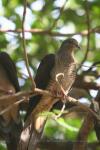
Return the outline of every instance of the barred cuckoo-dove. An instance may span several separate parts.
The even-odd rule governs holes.
[[[61,99],[64,99],[64,95],[68,96],[67,95],[72,86],[72,85],[74,82],[76,74],[76,65],[74,57],[74,50],[77,48],[79,48],[78,43],[75,39],[71,38],[69,38],[62,43],[60,48],[56,54],[49,54],[44,57],[41,62],[38,68],[37,73],[35,79],[35,81],[37,88],[49,90],[53,95],[58,95],[62,97]],[[19,146],[19,150],[35,150],[38,142],[41,137],[44,126],[46,119],[44,119],[44,117],[39,116],[40,113],[46,111],[50,111],[55,102],[54,98],[50,96],[46,95],[38,95],[31,98],[29,103],[29,107],[24,128],[21,135],[20,140]],[[61,75],[62,76],[58,76],[58,79],[59,83],[58,85],[57,79],[57,75]],[[60,88],[59,84],[60,84],[63,89]]]
[[[19,140],[20,134],[22,129],[22,125],[19,114],[19,107],[17,105],[13,107],[8,111],[2,114],[1,113],[1,112],[12,104],[12,102],[6,99],[6,101],[0,101],[0,139],[5,141],[7,145],[7,149],[10,150],[16,150]],[[10,57],[6,52],[0,52],[0,97],[4,96],[8,96],[17,92],[20,90],[18,82],[17,73],[16,68],[14,63]]]

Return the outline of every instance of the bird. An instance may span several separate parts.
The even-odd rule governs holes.
[[[22,124],[19,112],[19,106],[16,105],[9,110],[3,114],[0,114],[0,139],[4,140],[6,142],[7,148],[9,150],[17,150],[17,147],[20,135],[22,128]],[[15,93],[20,91],[20,87],[18,81],[17,72],[16,67],[13,61],[9,55],[5,52],[0,52],[0,97],[14,94]],[[1,112],[12,104],[12,102],[10,102],[6,100],[7,101],[1,101],[0,104],[0,112]]]
[[[67,96],[75,80],[76,72],[76,64],[74,56],[74,53],[75,49],[79,48],[79,45],[77,41],[73,38],[69,38],[65,40],[64,40],[61,45],[57,53],[55,54],[49,54],[44,57],[41,62],[37,70],[36,76],[35,79],[36,87],[45,90],[47,90],[56,96],[60,96],[64,103],[65,96]],[[57,101],[54,101],[53,97],[52,97],[48,95],[38,95],[31,98],[30,97],[29,106],[26,116],[26,120],[25,123],[24,128],[21,134],[19,146],[19,150],[22,148],[24,150],[31,150],[32,148],[35,150],[40,139],[42,135],[44,126],[46,121],[47,120],[43,118],[45,117],[39,117],[39,114],[42,112],[46,111],[50,111],[52,107],[55,103]]]

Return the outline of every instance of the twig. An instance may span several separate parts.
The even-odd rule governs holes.
[[[96,66],[96,67],[100,67],[100,65],[97,64],[100,64],[100,61],[96,61],[98,62],[94,62],[92,65],[86,72],[90,72],[92,69],[93,68]]]
[[[30,78],[32,82],[32,84],[33,90],[34,90],[36,86],[30,71],[29,67],[29,63],[26,50],[26,44],[24,32],[24,25],[26,13],[27,1],[28,0],[24,0],[24,9],[23,14],[22,27],[22,37],[23,41],[22,44],[23,42],[23,47],[25,59],[26,67]]]
[[[34,91],[23,91],[16,93],[12,95],[1,96],[0,99],[1,104],[3,100],[4,101],[6,102],[10,101],[11,103],[11,100],[13,104],[17,102],[15,101],[19,101],[19,103],[20,103],[19,99],[20,100],[24,98],[25,98],[25,100],[33,95],[41,94],[50,96],[55,99],[61,99],[61,97],[56,97],[52,95],[53,94],[48,91],[36,88],[35,87]],[[73,98],[69,96],[67,96],[66,99],[67,99],[66,102],[68,102],[69,100],[69,102],[78,106],[80,106],[80,108],[90,113],[98,120],[100,120],[99,116],[91,109],[85,105],[80,103],[79,101],[74,98]]]
[[[13,106],[18,105],[24,101],[28,100],[28,98],[35,94],[41,94],[39,93],[49,95],[49,92],[48,91],[44,91],[40,89],[37,89],[36,87],[35,92],[34,94],[33,91],[22,91],[12,95],[1,96],[0,99],[1,105],[3,100],[4,102],[5,100],[5,103],[9,101],[12,102],[10,106],[6,106],[8,107],[4,109],[0,112],[0,116],[1,115],[5,113],[11,109],[13,108],[11,107],[15,107]]]
[[[88,69],[86,72],[88,72],[92,70],[92,68],[99,67],[100,67],[99,63],[100,65],[100,61],[96,61],[98,62],[95,62],[90,66],[82,64],[81,66],[89,68]],[[75,64],[79,65],[81,64],[77,63]]]
[[[94,116],[97,120],[100,120],[99,114],[98,116],[92,109],[81,103],[77,100],[76,99],[69,96],[67,96],[67,100],[73,104],[78,105],[76,106],[80,106],[80,108],[88,112]]]
[[[5,95],[0,97],[0,106],[2,103],[3,100],[5,103],[9,101],[13,103],[23,98],[24,97],[29,97],[33,95],[34,95],[33,91],[23,91],[13,94]]]
[[[55,116],[55,119],[57,119],[62,116],[62,115],[64,112],[66,106],[64,102],[62,109],[61,109],[59,114]]]
[[[79,106],[73,106],[67,110],[64,111],[61,116],[66,116],[73,112],[77,112],[76,111],[78,112],[79,111],[80,113],[81,107]],[[81,112],[83,113],[87,113],[83,108]]]
[[[48,91],[36,88],[35,88],[34,92],[33,90],[31,90],[27,91],[29,90],[25,91],[18,92],[16,93],[11,95],[1,96],[0,99],[0,103],[3,103],[1,102],[7,100],[7,101],[11,99],[11,101],[14,101],[12,99],[16,98],[15,99],[17,100],[22,99],[24,97],[29,97],[33,95],[37,95],[39,94],[43,95],[41,94],[52,96],[52,94]]]
[[[16,106],[14,105],[18,105],[27,99],[24,98],[14,103],[9,106],[6,107],[8,108],[3,109],[0,113],[0,115],[2,115],[7,112],[14,107]]]

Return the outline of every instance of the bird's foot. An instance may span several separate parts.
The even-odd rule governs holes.
[[[61,101],[65,103],[65,102],[67,98],[67,94],[69,94],[64,91],[60,90],[61,91],[51,90],[51,92],[53,96],[58,98],[62,100]]]

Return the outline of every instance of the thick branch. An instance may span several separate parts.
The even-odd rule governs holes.
[[[85,118],[82,126],[78,134],[77,140],[75,144],[74,145],[73,150],[85,150],[86,149],[87,139],[90,132],[94,125],[94,120],[91,114],[88,114]]]
[[[93,116],[89,113],[88,114],[85,118],[81,128],[78,134],[77,141],[74,145],[74,146],[73,150],[82,149],[80,150],[85,150],[88,136],[91,130],[94,126],[95,125],[95,130],[98,138],[99,136],[100,138],[100,121],[98,120],[94,120]],[[100,91],[99,91],[96,97],[94,102],[91,106],[95,112],[97,112],[98,115],[99,107],[98,109],[98,102],[96,105],[96,101],[97,103],[100,99]],[[99,116],[100,119],[100,115],[97,116]],[[80,142],[83,141],[85,142]],[[94,123],[95,121],[95,124]]]

